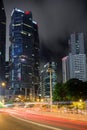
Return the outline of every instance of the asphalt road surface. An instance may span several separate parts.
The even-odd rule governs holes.
[[[23,112],[18,110],[17,112],[17,110],[13,111],[15,110],[10,111],[12,110],[7,110],[8,112],[9,113],[5,112],[0,112],[0,130],[87,130],[87,122],[84,122],[72,120],[68,120],[60,118],[55,118],[47,116],[43,116],[30,113],[25,112],[27,111],[23,111]]]
[[[21,119],[13,117],[6,113],[0,113],[0,130],[63,130],[61,129],[60,129],[49,126],[41,124],[35,123],[34,122],[23,119]]]

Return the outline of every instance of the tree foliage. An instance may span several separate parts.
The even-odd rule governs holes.
[[[61,83],[57,83],[55,86],[54,92],[53,95],[53,101],[62,101],[66,99],[66,91],[67,93],[66,85]]]
[[[65,83],[57,83],[55,86],[55,88],[53,94],[53,101],[78,101],[80,99],[86,100],[87,98],[87,82],[84,82],[80,80],[76,79],[71,79],[69,80]]]

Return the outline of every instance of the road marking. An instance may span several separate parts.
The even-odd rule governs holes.
[[[53,127],[47,125],[41,124],[31,121],[24,119],[22,119],[13,115],[10,114],[11,116],[20,120],[30,123],[43,127],[52,129],[53,130],[64,130],[62,129],[61,129]]]

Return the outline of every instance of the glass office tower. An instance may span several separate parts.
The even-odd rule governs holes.
[[[55,84],[57,83],[57,63],[52,61],[53,62],[48,62],[48,63],[44,65],[43,70],[41,72],[41,80],[40,78],[41,82],[41,96],[45,98],[46,99],[50,99],[50,86],[51,88],[50,83],[51,81],[52,88],[52,92],[53,92]]]
[[[2,0],[0,2],[0,82],[4,80],[5,79],[5,75],[4,73],[5,71],[4,70],[5,62],[5,58],[6,44],[6,16],[4,7],[3,2]]]
[[[20,93],[20,90],[24,89],[28,89],[32,88],[32,91],[37,89],[39,85],[39,45],[38,28],[37,23],[33,21],[32,17],[32,13],[29,11],[27,11],[25,12],[19,9],[15,8],[15,10],[14,8],[11,15],[10,32],[10,40],[11,44],[9,48],[9,52],[10,56],[9,55],[10,65],[10,85],[12,89],[13,87],[15,93]]]

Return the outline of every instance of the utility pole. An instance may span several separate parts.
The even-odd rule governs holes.
[[[51,111],[52,113],[52,69],[50,69],[50,99]]]

